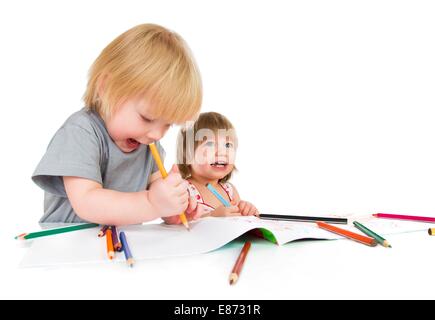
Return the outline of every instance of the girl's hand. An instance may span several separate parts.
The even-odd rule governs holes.
[[[215,217],[221,217],[236,216],[240,216],[241,214],[238,207],[233,205],[234,206],[229,207],[221,206],[217,207],[215,210],[210,213],[210,216]]]
[[[148,194],[148,198],[159,217],[165,217],[172,216],[178,213],[180,213],[186,210],[189,204],[189,197],[187,189],[188,188],[187,181],[183,180],[176,165],[174,165],[168,175],[165,179],[160,178],[151,183]]]
[[[203,214],[203,210],[202,206],[198,205],[198,203],[194,197],[189,197],[189,204],[185,212],[185,215],[188,221],[192,220],[196,220],[202,216]],[[181,220],[180,215],[173,215],[175,216],[163,217],[162,218],[166,224],[182,224]]]
[[[242,216],[249,216],[253,215],[258,216],[259,213],[257,209],[252,203],[246,201],[242,201],[241,199],[237,205]]]

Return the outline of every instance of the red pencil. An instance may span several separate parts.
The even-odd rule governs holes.
[[[328,231],[338,234],[342,236],[369,246],[376,246],[377,243],[375,239],[370,237],[364,236],[353,232],[330,225],[326,223],[318,221],[317,224],[319,227]]]
[[[379,218],[382,218],[394,219],[407,220],[420,222],[424,222],[435,223],[435,218],[433,217],[425,217],[419,216],[403,215],[395,214],[381,213],[377,213],[372,215]]]
[[[244,245],[235,264],[231,273],[229,283],[230,281],[230,285],[234,284],[238,279],[240,275],[243,265],[249,250],[251,246],[251,242],[247,241]]]

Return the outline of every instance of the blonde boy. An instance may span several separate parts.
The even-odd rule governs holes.
[[[195,118],[199,112],[202,99],[201,78],[192,56],[186,44],[180,36],[158,25],[144,24],[135,27],[120,35],[103,50],[90,69],[88,85],[84,98],[86,107],[70,116],[54,136],[32,177],[33,181],[45,191],[44,214],[40,222],[75,222],[88,221],[103,224],[118,225],[139,223],[157,218],[176,215],[185,210],[189,219],[196,215],[197,203],[188,197],[186,181],[182,179],[175,165],[165,180],[161,178],[148,146],[151,142],[160,140],[172,124],[179,124]],[[157,143],[160,153],[164,155],[164,149]]]

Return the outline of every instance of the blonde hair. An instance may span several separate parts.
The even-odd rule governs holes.
[[[129,98],[146,97],[154,106],[151,116],[163,119],[171,123],[181,123],[195,118],[199,112],[202,101],[202,86],[200,74],[193,57],[187,45],[179,35],[158,25],[152,24],[143,24],[132,28],[119,36],[106,47],[95,61],[90,69],[87,89],[83,98],[87,107],[98,112],[104,118],[110,118],[118,104]]]
[[[182,128],[179,133],[177,139],[177,163],[180,173],[184,179],[190,178],[192,174],[190,163],[192,163],[196,149],[204,141],[198,141],[196,136],[198,132],[203,129],[207,129],[212,131],[216,134],[218,134],[219,130],[231,130],[235,145],[237,148],[237,136],[233,125],[224,115],[214,112],[207,112],[205,113],[201,113],[196,121],[190,126]],[[233,171],[237,169],[234,165],[234,170],[218,181],[224,183],[230,180]],[[188,140],[189,138],[194,140],[193,150],[190,150]]]

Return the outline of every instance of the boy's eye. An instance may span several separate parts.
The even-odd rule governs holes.
[[[226,148],[232,148],[233,147],[233,143],[229,142],[228,141],[225,145]]]
[[[154,121],[150,119],[142,115],[141,114],[141,118],[144,119],[142,120],[148,123]]]

